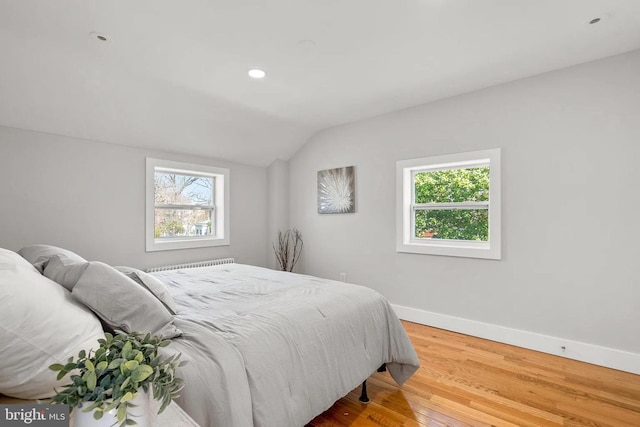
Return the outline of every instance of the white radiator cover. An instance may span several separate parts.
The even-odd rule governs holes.
[[[188,263],[161,266],[149,268],[145,271],[150,272],[156,272],[161,271],[182,269],[202,267],[218,265],[224,264],[235,263],[235,258],[220,258],[222,259],[217,259]]]

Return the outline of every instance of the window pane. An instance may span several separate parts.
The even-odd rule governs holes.
[[[477,241],[488,241],[488,209],[451,209],[449,210],[417,210],[415,213],[415,238],[434,239],[472,240]]]
[[[488,167],[481,167],[454,169],[426,172],[419,172],[415,174],[414,182],[415,190],[415,203],[443,203],[452,202],[485,201],[489,201],[489,172],[490,168]]]
[[[155,208],[155,223],[154,234],[155,238],[164,238],[194,236],[209,236],[213,235],[213,224],[214,218],[212,209],[169,209]]]
[[[192,205],[213,205],[213,177],[207,177],[183,175],[163,172],[155,172],[154,180],[155,190],[155,204]]]

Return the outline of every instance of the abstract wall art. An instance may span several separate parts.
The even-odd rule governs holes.
[[[344,167],[319,171],[317,177],[317,186],[318,190],[317,203],[319,214],[355,213],[355,177],[354,166]]]

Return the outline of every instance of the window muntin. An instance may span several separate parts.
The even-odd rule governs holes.
[[[147,158],[147,251],[151,251],[225,245],[229,245],[229,173],[228,169]]]
[[[397,189],[398,193],[397,222],[397,252],[404,252],[495,259],[501,258],[500,216],[500,149],[493,149],[458,154],[397,161]]]

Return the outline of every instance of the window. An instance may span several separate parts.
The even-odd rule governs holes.
[[[488,150],[433,157],[397,161],[397,251],[415,253],[493,259],[501,259],[500,159],[500,149]]]
[[[229,169],[147,158],[146,169],[146,251],[154,251],[226,245],[229,245]]]

